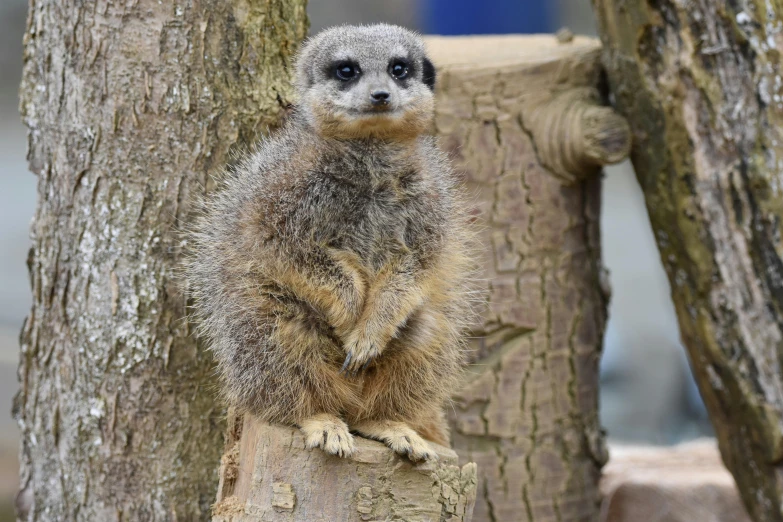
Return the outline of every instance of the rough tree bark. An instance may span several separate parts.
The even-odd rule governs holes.
[[[627,117],[634,133],[633,162],[642,187],[679,318],[681,335],[715,429],[724,461],[736,480],[747,508],[756,521],[783,522],[783,270],[781,236],[783,209],[783,80],[781,76],[781,50],[783,46],[783,4],[776,0],[646,0],[593,0],[605,46],[604,59],[617,108]]]
[[[21,489],[17,502],[21,520],[206,520],[215,492],[225,415],[215,402],[210,358],[194,340],[184,316],[186,303],[172,275],[181,250],[176,225],[188,215],[191,196],[206,184],[207,173],[227,161],[230,146],[250,140],[277,121],[291,94],[287,66],[306,29],[305,0],[185,0],[181,1],[31,0],[25,43],[25,62],[20,107],[29,132],[29,162],[38,179],[39,201],[32,230],[34,244],[29,260],[34,304],[21,336],[20,389],[14,407],[22,430]]]
[[[452,443],[462,458],[478,463],[479,489],[473,521],[595,521],[599,503],[598,479],[606,454],[598,418],[598,366],[606,313],[607,287],[602,285],[599,227],[601,165],[624,159],[631,144],[627,124],[609,109],[600,107],[600,46],[596,40],[582,39],[561,43],[553,37],[512,37],[434,38],[427,42],[440,73],[437,94],[436,129],[476,197],[478,217],[484,227],[482,240],[489,304],[474,332],[478,338],[471,371],[464,389],[454,397],[452,412]]]

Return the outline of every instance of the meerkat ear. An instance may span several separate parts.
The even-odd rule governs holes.
[[[422,63],[422,76],[423,82],[431,89],[429,90],[434,90],[435,83],[436,79],[436,72],[434,67],[432,63],[429,59],[425,57]]]

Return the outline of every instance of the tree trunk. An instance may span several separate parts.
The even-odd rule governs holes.
[[[101,1],[31,0],[26,36],[21,108],[29,133],[29,162],[38,179],[39,201],[32,230],[34,244],[29,260],[34,299],[32,309],[21,336],[20,389],[14,409],[22,430],[21,489],[17,502],[21,520],[207,520],[216,489],[225,414],[216,403],[210,356],[195,341],[184,316],[186,303],[174,275],[181,247],[177,226],[187,219],[193,194],[204,189],[210,173],[228,161],[229,147],[249,141],[278,120],[291,94],[288,69],[294,50],[306,32],[305,0],[197,0],[182,3],[153,0]]]
[[[783,356],[783,270],[781,237],[783,153],[783,85],[780,61],[783,44],[783,5],[780,1],[664,0],[593,0],[605,44],[604,59],[617,107],[631,123],[635,142],[632,157],[645,198],[679,318],[681,334],[718,439],[722,457],[735,478],[749,512],[756,521],[783,522],[783,382],[780,363]]]
[[[476,215],[483,224],[482,252],[489,304],[475,330],[477,338],[470,376],[451,407],[453,446],[463,459],[477,462],[480,486],[473,521],[566,522],[596,520],[599,506],[598,477],[606,456],[598,415],[598,366],[608,298],[602,288],[599,228],[600,165],[624,159],[631,143],[626,123],[609,109],[599,107],[600,47],[597,41],[579,38],[571,42],[565,34],[560,44],[554,37],[431,38],[428,43],[440,76],[437,94],[436,130],[477,199]]]
[[[470,522],[476,495],[476,464],[470,463],[459,469],[456,455],[452,450],[433,445],[439,457],[438,462],[426,462],[413,465],[381,443],[356,437],[356,453],[349,458],[332,457],[319,449],[306,449],[303,436],[297,428],[268,425],[249,416],[242,417],[230,416],[227,448],[220,471],[220,484],[213,522],[355,522],[388,520],[446,522]]]

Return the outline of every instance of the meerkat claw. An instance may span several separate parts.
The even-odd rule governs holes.
[[[406,457],[413,462],[428,461],[436,461],[440,458],[430,445],[417,433],[405,423],[392,421],[365,421],[352,426],[352,428],[363,436],[384,442],[389,447],[398,454]]]
[[[352,353],[348,351],[348,353],[340,371],[340,374],[344,374],[348,373],[348,369],[350,364],[353,357]]]
[[[379,354],[379,352],[375,344],[370,344],[368,348],[362,349],[358,348],[356,344],[354,344],[351,349],[349,349],[344,363],[341,370],[341,374],[346,372],[350,375],[354,377],[365,370],[368,366]]]

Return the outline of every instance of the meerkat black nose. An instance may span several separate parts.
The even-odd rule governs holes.
[[[371,92],[370,97],[373,105],[383,105],[388,104],[390,96],[390,92],[383,90],[376,90]]]

